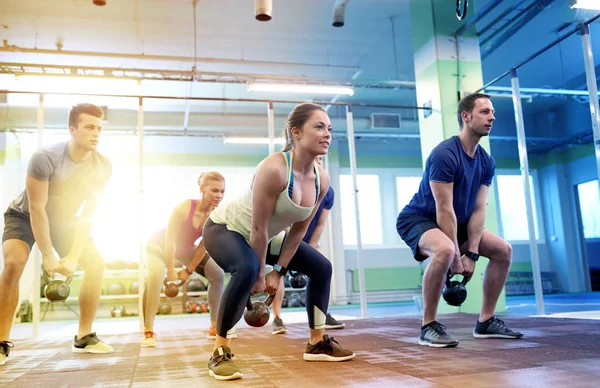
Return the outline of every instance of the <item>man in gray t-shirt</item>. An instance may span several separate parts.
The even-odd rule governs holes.
[[[4,216],[5,220],[2,244],[4,259],[4,268],[0,277],[0,365],[4,364],[12,344],[8,341],[15,311],[17,306],[19,281],[33,245],[36,241],[41,252],[44,271],[50,274],[57,272],[66,275],[71,275],[80,264],[85,273],[79,292],[80,315],[78,332],[74,339],[73,352],[82,353],[109,353],[113,351],[112,347],[102,342],[91,329],[101,293],[105,264],[90,235],[92,220],[99,200],[112,174],[112,166],[107,157],[96,151],[102,127],[103,109],[92,104],[78,104],[69,110],[69,126],[70,140],[41,148],[32,155],[28,165],[25,190],[10,204]],[[54,250],[61,259],[55,257]]]

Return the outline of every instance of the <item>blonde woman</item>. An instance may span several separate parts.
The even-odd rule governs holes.
[[[204,225],[209,215],[219,204],[224,196],[225,188],[225,179],[220,173],[213,171],[201,174],[198,180],[201,195],[200,199],[188,199],[178,204],[170,215],[167,227],[158,231],[152,236],[147,244],[147,257],[148,281],[144,294],[144,337],[141,343],[141,347],[156,347],[156,336],[154,332],[154,320],[159,302],[166,268],[167,279],[171,281],[180,280],[186,282],[194,271],[207,279],[209,283],[208,296],[211,323],[207,334],[207,338],[214,338],[216,334],[216,326],[217,312],[224,284],[224,272],[208,255],[205,248],[203,238],[196,246],[196,241],[202,237]],[[187,267],[177,272],[175,271],[175,260]]]

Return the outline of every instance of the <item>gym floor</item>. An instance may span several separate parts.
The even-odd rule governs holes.
[[[417,340],[420,318],[413,304],[369,306],[370,319],[362,320],[346,314],[356,312],[357,307],[333,308],[334,317],[346,322],[346,329],[328,332],[344,346],[355,350],[356,359],[341,363],[311,363],[301,360],[307,333],[304,312],[299,309],[284,312],[283,318],[288,327],[288,334],[272,336],[270,323],[263,328],[248,328],[241,322],[232,347],[236,362],[244,374],[244,379],[232,382],[219,382],[208,376],[206,365],[214,343],[205,338],[208,314],[157,316],[158,348],[140,349],[137,317],[99,319],[94,326],[100,337],[115,347],[115,353],[106,355],[80,355],[70,353],[72,337],[77,327],[76,321],[45,322],[40,326],[40,340],[14,339],[15,345],[6,364],[0,367],[0,387],[84,387],[191,386],[214,387],[227,385],[261,387],[357,386],[364,387],[532,387],[555,386],[600,387],[600,296],[595,293],[566,296],[545,296],[547,310],[565,308],[545,317],[530,316],[533,297],[507,298],[507,313],[500,315],[512,327],[522,330],[526,336],[520,340],[475,340],[471,333],[476,316],[464,314],[445,315],[439,318],[461,342],[456,349],[435,349],[418,345]],[[30,328],[29,324],[15,325],[13,338],[25,336]],[[577,314],[567,306],[580,305]]]

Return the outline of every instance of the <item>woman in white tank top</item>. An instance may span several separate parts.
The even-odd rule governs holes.
[[[297,106],[288,117],[285,128],[286,145],[283,152],[275,153],[266,158],[257,166],[252,184],[237,198],[220,206],[211,213],[203,231],[206,249],[210,255],[231,277],[221,298],[214,351],[208,363],[210,375],[219,380],[229,380],[241,378],[242,374],[232,360],[231,339],[226,338],[227,331],[241,318],[249,295],[265,291],[269,294],[274,294],[279,286],[281,278],[289,269],[299,271],[307,276],[306,306],[310,332],[307,346],[303,358],[308,361],[342,361],[352,359],[355,355],[323,332],[329,299],[332,270],[329,260],[302,240],[313,217],[329,187],[329,175],[315,162],[316,156],[327,154],[331,141],[331,122],[323,108],[316,104],[306,103]],[[291,227],[280,249],[270,250],[271,240],[287,227]],[[265,264],[273,265],[273,271],[265,275]]]

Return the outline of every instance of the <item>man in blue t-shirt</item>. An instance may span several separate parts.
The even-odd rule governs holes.
[[[308,228],[303,240],[305,242],[324,255],[326,254],[320,247],[319,242],[330,212],[334,204],[334,191],[330,185],[327,195],[323,199]],[[281,282],[272,305],[274,314],[273,326],[272,330],[273,334],[282,334],[288,331],[282,320],[280,315],[285,289],[282,276]],[[326,315],[325,329],[341,329],[345,327],[345,324],[338,321],[328,313]],[[315,159],[320,166],[322,163],[322,156],[319,156]]]
[[[481,312],[473,332],[475,338],[521,338],[523,334],[508,328],[503,321],[495,317],[496,303],[505,283],[511,263],[512,249],[509,243],[484,228],[488,191],[495,173],[495,161],[479,143],[481,138],[489,135],[494,121],[494,110],[490,97],[484,94],[471,94],[462,99],[458,105],[459,134],[441,142],[433,149],[426,162],[422,180],[418,191],[407,206],[398,215],[396,227],[401,238],[411,249],[416,260],[420,262],[432,257],[422,280],[423,296],[423,321],[419,344],[437,347],[458,346],[458,341],[446,333],[444,325],[436,321],[437,309],[442,289],[448,274],[462,274],[470,281],[480,254],[490,259],[483,280],[483,299]]]

